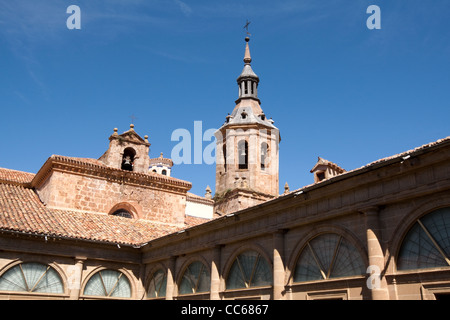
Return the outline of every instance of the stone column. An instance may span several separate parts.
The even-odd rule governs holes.
[[[139,267],[139,276],[138,280],[139,280],[136,286],[136,294],[138,299],[146,299],[145,280],[146,269],[147,269],[145,264],[140,264]]]
[[[220,300],[220,294],[219,296],[220,288],[220,283],[221,251],[221,247],[220,245],[213,248],[212,260],[211,265],[211,278],[210,295],[210,299],[213,300]]]
[[[173,300],[174,291],[175,287],[175,275],[176,261],[177,257],[171,257],[168,262],[167,275],[166,296],[166,300]]]
[[[67,271],[68,279],[67,277],[68,287],[70,291],[70,300],[78,300],[80,296],[82,277],[82,273],[84,262],[87,258],[76,257],[75,259],[75,263],[74,265],[69,267]]]
[[[385,261],[381,241],[381,230],[379,224],[379,212],[377,207],[372,207],[361,210],[365,216],[366,228],[367,246],[369,265],[367,270],[368,274],[368,278],[366,283],[371,295],[372,300],[388,300],[389,297],[386,279],[384,275],[385,269]]]
[[[284,299],[285,289],[285,271],[283,259],[284,253],[284,231],[280,230],[273,234],[273,300],[280,300]]]

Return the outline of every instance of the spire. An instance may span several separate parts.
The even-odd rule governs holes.
[[[246,46],[244,60],[242,60],[246,63],[251,63],[252,59],[251,60],[249,45],[248,43],[250,39],[251,38],[247,37],[245,38],[246,44]]]
[[[254,99],[259,101],[257,95],[257,87],[259,82],[259,78],[254,72],[251,67],[252,58],[251,58],[249,45],[250,37],[245,38],[246,43],[244,59],[243,58],[244,63],[244,67],[240,75],[237,79],[237,82],[239,86],[239,98],[236,102],[238,103],[241,99],[246,98]]]

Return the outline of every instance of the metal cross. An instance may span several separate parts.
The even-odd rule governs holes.
[[[247,20],[246,21],[246,25],[245,23],[244,29],[246,29],[248,35],[250,35],[250,33],[248,31],[249,24],[252,23]]]
[[[132,121],[133,125],[134,124],[134,120],[135,120],[138,118],[133,115],[130,116],[130,117]]]

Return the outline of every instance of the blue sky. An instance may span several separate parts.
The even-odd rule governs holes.
[[[203,130],[221,127],[228,112],[233,110],[238,93],[236,79],[243,67],[245,21],[250,20],[252,67],[260,78],[259,94],[265,114],[273,119],[281,134],[280,157],[280,192],[287,181],[292,190],[314,182],[310,170],[320,156],[350,170],[381,158],[405,151],[450,135],[450,25],[448,0],[419,1],[415,0],[338,0],[246,1],[130,0],[126,1],[0,0],[0,151],[0,167],[36,172],[51,154],[97,158],[108,148],[108,138],[116,126],[120,133],[128,130],[132,114],[136,130],[141,136],[149,135],[152,158],[163,152],[167,156],[178,142],[170,140],[172,132],[180,127],[193,132],[194,121],[202,121]],[[203,195],[207,185],[215,186],[215,165],[187,164],[173,167],[173,176],[193,183],[192,193]],[[366,8],[375,4],[381,8],[381,30],[368,30]],[[68,30],[66,8],[77,4],[81,10],[81,30]]]

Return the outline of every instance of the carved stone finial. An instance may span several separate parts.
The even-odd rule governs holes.
[[[286,183],[284,187],[284,192],[285,194],[290,192],[289,186],[287,182]]]
[[[210,188],[209,185],[208,185],[206,189],[205,198],[210,199],[212,199],[212,193]]]

